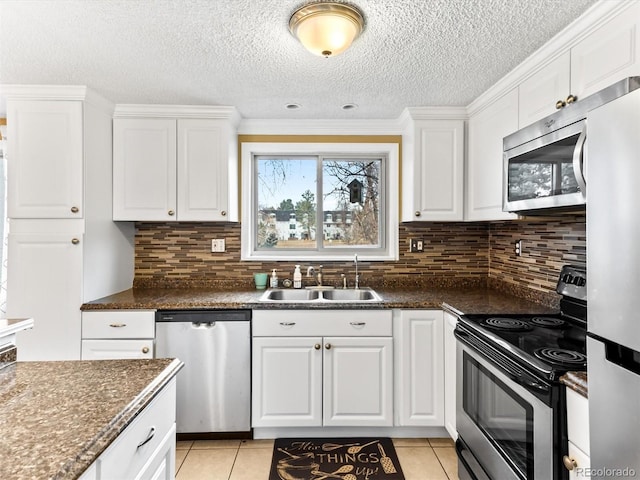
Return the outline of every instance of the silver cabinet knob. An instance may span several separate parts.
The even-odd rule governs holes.
[[[175,214],[174,210],[169,210],[168,213],[168,215],[172,216],[176,215]]]
[[[227,214],[227,212],[223,210],[222,212],[221,210],[221,215],[224,216],[228,215]]]
[[[314,349],[319,350],[321,349],[321,345],[319,344],[315,344],[314,347]]]
[[[567,105],[575,102],[576,100],[577,102],[577,97],[571,94],[567,97],[566,102]]]
[[[149,347],[146,347],[146,346],[142,348],[142,352],[143,354],[147,354],[149,351]]]
[[[71,241],[72,244],[75,245],[79,244],[80,242],[81,241],[77,238],[73,238]]]
[[[75,206],[72,206],[74,207],[70,207],[72,208],[70,209],[72,213],[77,213],[79,212],[79,208]]]
[[[332,347],[330,343],[326,343],[328,344],[325,344],[325,349],[330,350]]]
[[[416,217],[420,217],[421,216],[421,212],[420,211],[416,211],[415,214]]]
[[[557,110],[564,108],[566,105],[565,101],[561,100],[558,100],[555,106]]]

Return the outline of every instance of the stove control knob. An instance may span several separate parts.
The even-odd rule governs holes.
[[[571,471],[578,466],[576,460],[566,455],[564,456],[563,457],[563,463],[566,469],[570,471]]]

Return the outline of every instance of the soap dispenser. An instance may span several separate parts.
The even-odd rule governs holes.
[[[300,265],[295,265],[295,268],[293,276],[293,284],[294,288],[302,288],[302,275],[300,269]]]
[[[273,269],[271,274],[270,283],[270,287],[273,288],[277,288],[278,286],[278,278],[277,274],[276,269]]]

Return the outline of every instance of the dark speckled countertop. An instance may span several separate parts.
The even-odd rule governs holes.
[[[467,313],[493,313],[497,314],[516,313],[534,313],[541,314],[557,312],[557,308],[548,306],[490,288],[478,287],[461,288],[463,287],[439,288],[396,288],[392,289],[376,288],[383,301],[379,303],[343,303],[337,304],[329,302],[309,303],[269,303],[258,300],[264,291],[260,290],[226,291],[210,288],[165,288],[131,289],[84,304],[81,310],[142,309],[197,309],[201,308],[236,309],[285,309],[300,308],[309,309],[328,308],[369,309],[392,308],[421,309],[446,308],[458,314]]]
[[[60,361],[52,362],[18,362],[0,371],[0,478],[4,480],[41,479],[77,479],[115,439],[118,435],[176,374],[182,365],[181,361],[169,359],[143,360]]]
[[[581,371],[583,372],[570,372],[560,377],[560,382],[583,396],[588,398],[588,383],[587,372]]]

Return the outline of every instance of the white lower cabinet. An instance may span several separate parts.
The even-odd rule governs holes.
[[[110,310],[106,311],[82,311],[82,351],[81,358],[85,360],[118,359],[153,358],[154,351],[155,321],[155,310]]]
[[[445,311],[444,314],[444,400],[445,408],[444,413],[445,427],[452,439],[456,440],[458,438],[456,424],[456,394],[457,390],[456,385],[456,339],[454,335],[454,331],[458,320],[457,316]]]
[[[124,479],[139,480],[169,480],[174,478],[175,472],[175,464],[176,430],[175,424],[176,408],[176,382],[174,378],[116,439],[81,476],[81,480],[120,480]]]
[[[252,415],[252,427],[381,426],[393,426],[393,351],[391,310],[257,310],[253,312]]]
[[[400,426],[444,426],[444,377],[443,354],[443,310],[394,310],[394,323],[395,361],[394,372],[396,380],[396,424]]]
[[[568,450],[568,455],[563,458],[563,462],[565,466],[569,471],[569,480],[586,480],[590,479],[589,471],[590,467],[589,424],[588,409],[588,399],[571,389],[566,387],[567,408]]]

